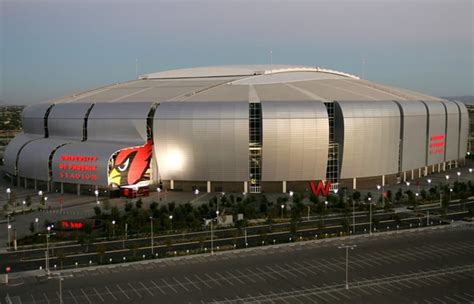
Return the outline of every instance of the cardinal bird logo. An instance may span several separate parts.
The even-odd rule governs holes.
[[[119,151],[114,162],[113,168],[109,174],[109,180],[111,185],[121,186],[124,185],[132,185],[137,183],[142,178],[149,166],[152,154],[152,141],[149,139],[145,145],[137,148],[127,148]]]

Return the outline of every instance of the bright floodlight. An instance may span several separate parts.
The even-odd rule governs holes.
[[[410,182],[407,181],[406,184],[408,187],[410,186]]]
[[[40,190],[38,193],[39,196],[42,196],[43,195],[43,191]]]
[[[293,191],[289,191],[289,196],[292,197],[293,197],[294,193]]]
[[[379,191],[381,188],[381,187],[382,186],[378,185],[376,186]]]
[[[368,199],[370,202],[372,198],[370,197],[368,197]]]
[[[99,191],[97,190],[94,191],[95,196],[98,196],[99,195]]]
[[[461,174],[461,172],[458,171],[457,174],[458,178]]]
[[[327,206],[328,205],[328,201],[325,201],[325,205]]]
[[[469,168],[469,173],[472,173],[473,169],[471,168]]]
[[[194,194],[198,195],[199,193],[199,189],[195,189]]]
[[[337,188],[332,191],[336,194],[338,193],[338,189]]]
[[[285,207],[283,203],[281,206],[281,210],[282,209]]]
[[[216,212],[217,217],[218,215],[219,217],[219,213],[220,213],[218,209]]]
[[[450,176],[448,175],[445,176],[446,180],[449,180]]]
[[[433,181],[430,179],[427,180],[428,184],[429,184]]]
[[[23,200],[22,203],[24,206],[26,203],[26,201]]]
[[[173,215],[169,215],[169,219],[172,220],[173,219]]]
[[[112,224],[115,225],[116,221],[114,220],[113,219]]]
[[[35,223],[38,223],[39,222],[39,218],[35,218]]]
[[[159,187],[157,187],[157,192],[160,193],[161,192],[161,188]]]
[[[419,195],[418,191],[417,193],[414,194],[418,197]]]
[[[49,232],[51,230],[51,226],[48,226],[47,229]]]
[[[6,191],[7,194],[10,194],[11,193],[11,189],[9,188],[7,188]]]

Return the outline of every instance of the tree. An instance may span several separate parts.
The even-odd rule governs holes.
[[[105,198],[102,201],[104,210],[108,211],[110,208],[110,203],[109,199]]]
[[[25,199],[26,204],[29,208],[32,204],[31,196],[29,195],[27,195]]]
[[[352,195],[353,200],[358,201],[359,201],[361,197],[361,193],[358,191],[354,191]]]
[[[60,262],[60,266],[61,270],[63,268],[63,264],[66,259],[66,256],[63,250],[61,249],[60,249],[56,251],[56,256],[58,260]]]
[[[158,203],[156,202],[152,202],[149,207],[151,211],[155,212],[153,211],[157,210],[158,206]]]
[[[100,217],[102,213],[102,211],[100,207],[98,206],[94,206],[94,212],[96,217]]]
[[[127,213],[131,211],[133,209],[133,205],[132,203],[127,201],[124,206],[125,213],[126,211]]]
[[[141,198],[137,200],[135,204],[135,205],[137,209],[141,209],[143,204],[143,202]]]

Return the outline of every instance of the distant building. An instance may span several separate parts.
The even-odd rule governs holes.
[[[272,65],[268,66],[229,66],[194,68],[161,72],[144,75],[138,79],[27,107],[23,113],[24,132],[16,137],[6,148],[4,170],[14,183],[28,187],[43,188],[50,191],[74,191],[90,193],[96,188],[111,191],[132,185],[159,185],[162,189],[192,191],[269,192],[305,191],[310,189],[310,182],[329,181],[332,188],[341,187],[354,188],[397,183],[455,167],[465,160],[470,119],[464,104],[370,82],[349,74],[315,67]]]

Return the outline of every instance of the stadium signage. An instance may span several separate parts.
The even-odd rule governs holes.
[[[324,183],[321,179],[316,186],[315,182],[311,181],[310,184],[311,190],[313,194],[313,195],[318,196],[321,194],[324,196],[328,196],[331,184],[328,180],[325,185]]]
[[[59,175],[60,179],[71,180],[96,181],[97,177],[96,172],[98,167],[94,164],[98,161],[96,156],[80,155],[60,155],[59,171]]]
[[[59,223],[61,223],[61,227],[64,229],[80,230],[81,229],[85,226],[84,225],[82,222],[72,221],[68,221],[64,220]]]
[[[430,137],[430,141],[429,150],[431,155],[436,154],[444,153],[445,140],[445,136],[441,134],[437,135],[434,135]]]

